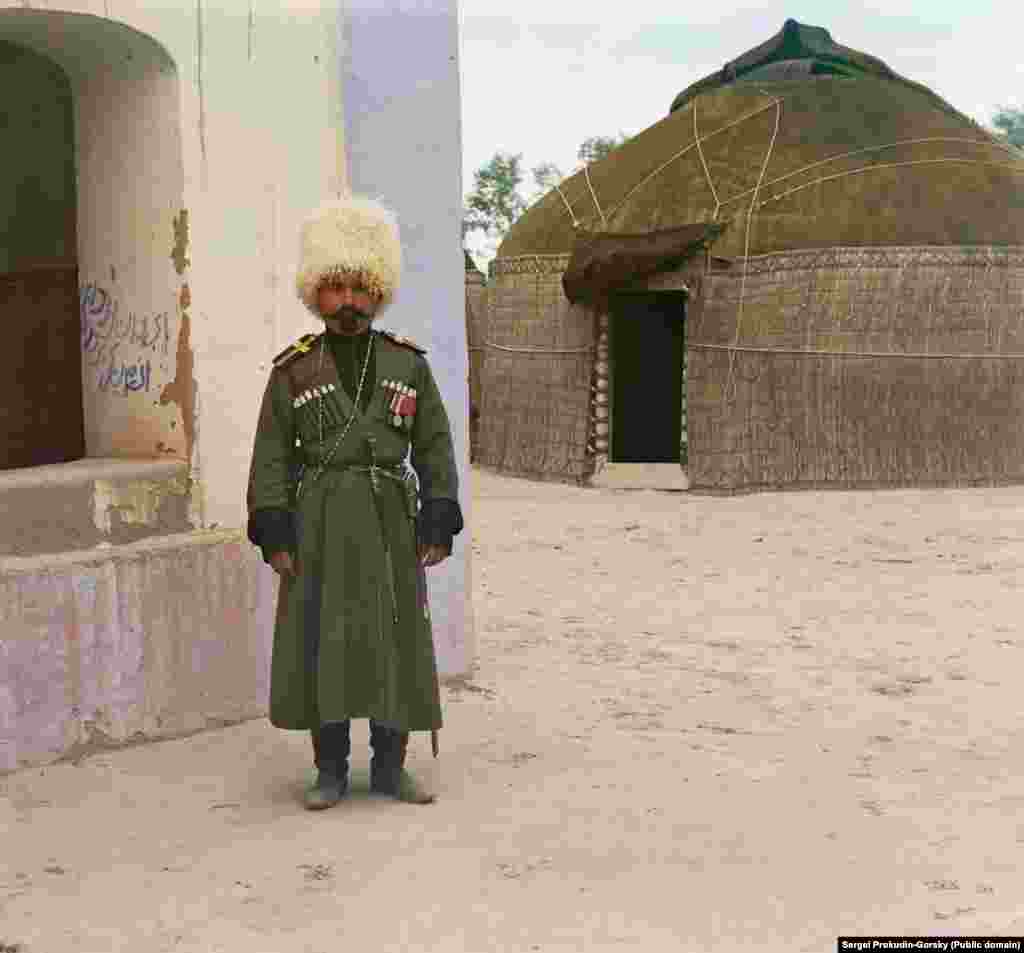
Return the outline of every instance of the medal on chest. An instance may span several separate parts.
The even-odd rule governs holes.
[[[408,430],[412,428],[416,407],[416,390],[409,386],[398,381],[384,380],[381,385],[391,394],[388,407],[389,421],[395,428]]]

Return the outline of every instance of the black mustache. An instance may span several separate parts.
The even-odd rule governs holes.
[[[357,309],[346,305],[339,308],[329,316],[331,319],[352,322],[361,320],[365,320],[367,316]]]

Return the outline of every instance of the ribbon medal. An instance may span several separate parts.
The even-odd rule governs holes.
[[[394,427],[409,429],[412,424],[412,418],[415,413],[416,393],[414,389],[397,381],[384,380],[381,384],[393,393],[389,403],[388,411],[391,416],[390,421]]]
[[[411,429],[416,408],[416,390],[410,387],[403,387],[403,395],[400,400],[398,412],[401,416],[406,429]]]
[[[387,389],[393,393],[389,402],[388,411],[391,416],[391,422],[393,426],[400,427],[402,423],[401,417],[397,411],[400,395],[400,386],[396,381],[386,380],[381,383]]]

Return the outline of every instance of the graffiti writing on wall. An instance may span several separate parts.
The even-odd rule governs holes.
[[[151,378],[151,364],[148,359],[144,361],[140,360],[130,363],[122,361],[117,363],[113,361],[100,372],[97,382],[98,388],[102,391],[119,391],[127,393],[148,392],[150,388]]]
[[[101,391],[124,394],[148,392],[151,384],[152,355],[167,356],[170,346],[170,327],[167,313],[140,315],[134,312],[121,313],[117,299],[99,284],[91,283],[80,288],[81,345],[91,377],[95,375],[96,385]]]

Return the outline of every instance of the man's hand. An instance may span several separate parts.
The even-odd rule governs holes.
[[[287,551],[279,551],[271,555],[270,560],[270,564],[282,579],[285,575],[294,576],[295,572],[294,566],[291,554]]]
[[[449,553],[447,547],[440,545],[421,544],[418,544],[418,556],[420,564],[428,567],[436,565],[448,557]]]

